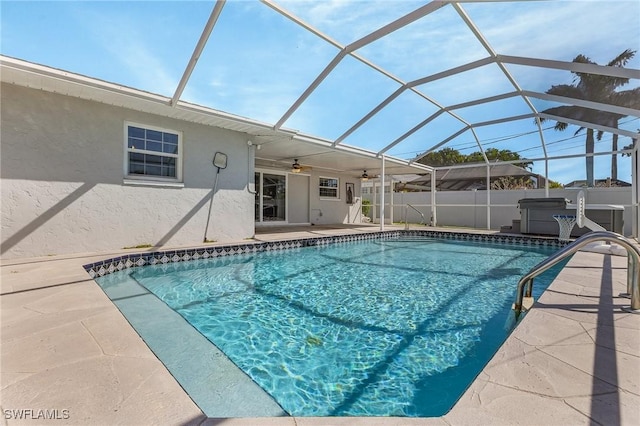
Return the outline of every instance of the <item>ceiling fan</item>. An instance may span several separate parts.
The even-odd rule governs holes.
[[[293,173],[297,173],[304,172],[312,170],[312,166],[307,166],[301,165],[298,161],[298,159],[294,159],[294,163],[292,165],[291,172]]]

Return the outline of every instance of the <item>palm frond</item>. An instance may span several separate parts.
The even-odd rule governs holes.
[[[545,92],[548,94],[567,97],[579,99],[585,99],[585,93],[578,86],[563,84],[561,85],[554,85],[549,89]]]
[[[635,56],[636,50],[627,49],[621,53],[615,58],[608,63],[607,66],[623,67]]]
[[[640,109],[640,87],[638,87],[633,89],[624,91],[617,92],[613,92],[610,96],[610,103],[619,106],[636,109]]]

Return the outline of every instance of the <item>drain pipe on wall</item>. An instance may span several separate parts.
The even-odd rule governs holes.
[[[261,146],[254,144],[251,140],[247,141],[248,147],[248,181],[247,179],[248,184],[247,186],[248,192],[255,195],[257,192],[255,189],[255,172],[254,174],[255,166],[255,153],[256,149],[260,150]],[[251,186],[253,183],[253,187]]]
[[[217,169],[214,179],[214,183],[211,195],[206,225],[204,235],[203,242],[209,242],[207,238],[208,229],[212,210],[213,199],[217,189],[218,180],[218,176],[221,169],[225,169],[227,166],[227,155],[220,152],[216,152],[213,159],[212,163]]]

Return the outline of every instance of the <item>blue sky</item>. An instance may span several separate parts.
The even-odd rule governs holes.
[[[165,95],[172,96],[213,7],[212,1],[83,1],[1,1],[2,54]],[[336,54],[337,48],[257,1],[230,1],[226,5],[181,99],[272,124],[276,123]],[[625,49],[640,50],[640,1],[577,1],[550,1],[462,3],[462,7],[497,54],[569,61],[581,53],[603,65]],[[450,4],[437,11],[356,51],[360,56],[406,83],[489,55]],[[356,59],[347,56],[283,125],[328,140],[337,138],[400,86],[398,82],[381,74]],[[404,0],[369,1],[326,0],[322,1],[280,1],[276,3],[343,46],[427,3]],[[436,106],[417,94],[407,91],[347,138],[343,143],[379,151],[438,110]],[[497,66],[491,65],[419,86],[418,91],[442,107],[514,90]],[[479,127],[475,132],[485,147],[507,148],[529,158],[543,157],[539,136],[531,118],[492,126]],[[387,152],[400,158],[411,158],[457,132],[464,125],[445,113]],[[572,83],[572,75],[566,71],[509,65],[507,69],[522,89],[543,92],[553,84]],[[466,121],[476,123],[529,112],[527,105],[518,97],[455,111]],[[584,134],[574,137],[575,125],[564,132],[544,131],[549,155],[573,155],[584,151]],[[564,183],[585,177],[584,159],[550,160],[550,178]],[[478,150],[473,134],[468,131],[444,145],[468,153]],[[596,178],[607,178],[610,173],[610,156],[596,156]],[[630,182],[630,161],[627,157],[619,159],[619,178]],[[640,119],[624,118],[620,127],[633,131],[640,129]],[[595,146],[600,153],[611,149],[611,135],[607,134]],[[534,106],[540,111],[555,104],[533,100]],[[640,55],[626,66],[640,69]],[[536,161],[533,170],[543,174],[544,164]],[[622,89],[637,87],[640,82],[633,81]],[[631,142],[623,136],[620,146]]]

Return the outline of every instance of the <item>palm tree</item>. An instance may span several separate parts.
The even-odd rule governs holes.
[[[575,75],[574,84],[570,85],[554,85],[545,93],[561,96],[632,108],[640,108],[640,88],[620,92],[616,92],[616,89],[628,83],[628,78],[615,77],[571,71]],[[562,106],[547,109],[541,112],[591,123],[617,128],[619,121],[624,115],[605,112],[577,106]],[[594,186],[593,157],[595,142],[594,130],[587,127],[586,136],[585,151],[587,155],[586,164],[587,186]],[[627,49],[607,64],[606,66],[623,67],[637,52]],[[574,58],[574,63],[597,64],[581,54]],[[617,155],[612,153],[612,178],[617,178]],[[561,131],[568,127],[567,123],[557,121],[553,129]],[[614,133],[612,150],[617,152],[618,135]],[[586,129],[581,126],[575,133],[576,135]],[[602,136],[602,132],[598,132],[598,141]],[[540,118],[541,123],[544,118]]]

